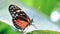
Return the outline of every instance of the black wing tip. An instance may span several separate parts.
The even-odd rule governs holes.
[[[10,7],[7,9],[10,9],[12,5],[13,6],[15,5],[12,4],[8,6]]]
[[[10,7],[9,8],[12,6],[16,6],[12,4],[8,6]]]
[[[17,6],[13,4],[12,4],[10,5],[9,6],[10,9],[12,5],[13,6],[16,8],[21,10],[22,9]]]
[[[14,6],[12,3],[10,6]]]

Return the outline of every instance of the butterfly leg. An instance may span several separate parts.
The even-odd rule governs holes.
[[[36,29],[38,29],[34,24],[30,24]]]
[[[22,28],[20,34],[21,34],[25,33],[23,32],[24,30]]]
[[[35,29],[39,29],[33,24],[31,23],[34,22],[32,18],[30,21],[30,25],[32,25]]]

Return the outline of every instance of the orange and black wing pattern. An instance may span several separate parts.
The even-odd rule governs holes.
[[[9,7],[9,11],[12,17],[12,20],[15,27],[19,29],[25,29],[30,23],[30,19],[24,11],[22,11],[22,9],[14,5],[10,5]]]

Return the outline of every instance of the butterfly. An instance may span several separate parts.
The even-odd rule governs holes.
[[[32,21],[27,14],[23,11],[21,11],[23,10],[15,5],[10,5],[9,8],[8,8],[10,13],[12,17],[12,21],[14,25],[17,29],[22,29],[20,30],[24,29],[23,30],[33,22],[33,18]]]

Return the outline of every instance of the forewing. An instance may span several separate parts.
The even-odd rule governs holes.
[[[17,17],[22,17],[29,22],[30,22],[30,19],[25,12],[21,10],[22,9],[14,5],[10,5],[9,7],[9,11],[13,19],[15,19]]]

